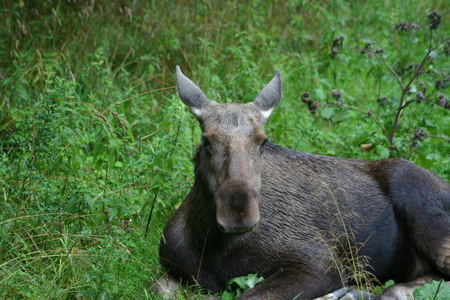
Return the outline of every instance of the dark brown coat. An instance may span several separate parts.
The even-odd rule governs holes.
[[[177,81],[181,100],[189,106],[201,125],[203,133],[202,142],[195,157],[195,181],[192,189],[163,232],[160,248],[161,262],[171,276],[180,281],[200,285],[214,292],[219,291],[230,278],[256,273],[265,278],[263,282],[243,295],[241,299],[293,299],[312,299],[347,284],[349,267],[354,265],[353,255],[358,255],[359,268],[371,273],[380,283],[392,278],[397,282],[406,282],[429,272],[450,279],[450,185],[433,173],[411,163],[398,159],[389,159],[371,162],[300,153],[269,143],[262,127],[281,98],[281,75],[278,71],[270,83],[263,89],[254,102],[245,104],[219,104],[206,98],[203,92],[177,69]]]

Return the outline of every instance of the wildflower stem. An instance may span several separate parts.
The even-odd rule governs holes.
[[[406,86],[403,86],[401,79],[398,75],[388,63],[383,59],[381,60],[395,76],[402,90],[402,93],[399,105],[392,129],[391,133],[388,138],[389,144],[391,146],[393,145],[393,141],[396,130],[398,125],[400,121],[400,117],[404,108],[408,106],[412,101],[405,102],[406,95],[414,81],[423,73],[421,71],[428,60],[429,57],[432,52],[433,51],[442,44],[449,40],[450,40],[450,36],[442,40],[436,45],[433,47],[431,46],[432,40],[432,31],[431,29],[430,41],[430,45],[427,52],[425,56],[419,65],[415,70],[412,77]]]

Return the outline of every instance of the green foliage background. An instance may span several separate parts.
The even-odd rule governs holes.
[[[396,151],[391,151],[382,128],[390,129],[401,92],[394,76],[380,60],[360,53],[368,38],[384,49],[383,57],[405,81],[411,76],[410,62],[421,63],[431,40],[427,16],[434,9],[444,16],[439,29],[433,32],[432,43],[437,43],[448,36],[450,8],[445,0],[365,1],[133,1],[77,0],[13,1],[2,0],[0,8],[0,93],[0,298],[70,299],[155,299],[146,289],[147,284],[163,274],[158,261],[158,246],[162,228],[189,190],[193,180],[193,168],[190,160],[201,135],[196,123],[176,95],[174,71],[176,64],[214,100],[225,102],[251,102],[279,67],[284,80],[284,99],[265,128],[273,142],[301,151],[329,155],[373,160],[390,156],[406,158],[437,173],[448,181],[450,177],[450,111],[435,103],[413,103],[405,110],[396,139]],[[420,79],[424,81],[433,100],[437,92],[433,82],[450,69],[449,60],[440,47]],[[314,99],[321,102],[317,114],[312,116],[300,98],[303,91],[309,91]],[[347,104],[361,111],[325,106],[334,102],[330,92],[334,89],[341,91]],[[342,35],[346,38],[336,58],[331,57],[332,39]],[[398,22],[417,23],[421,29],[407,32],[392,29]],[[413,150],[412,141],[419,126],[430,135]],[[382,95],[392,99],[385,107],[380,107],[378,100]],[[371,152],[361,151],[360,144],[374,145]],[[439,90],[448,101],[449,95],[446,88]],[[365,113],[371,110],[379,125]]]

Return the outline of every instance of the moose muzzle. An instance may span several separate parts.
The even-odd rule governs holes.
[[[215,196],[216,212],[216,219],[220,230],[226,233],[242,233],[251,232],[260,219],[259,200],[259,192],[247,181],[233,181],[231,180],[226,182],[220,187]]]

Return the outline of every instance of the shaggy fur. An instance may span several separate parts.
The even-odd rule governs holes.
[[[450,280],[450,185],[433,173],[409,162],[398,159],[388,159],[372,162],[299,153],[267,142],[263,127],[269,113],[281,99],[281,76],[279,72],[253,103],[243,104],[219,104],[207,99],[198,87],[185,77],[178,68],[177,77],[181,99],[193,110],[201,125],[204,137],[195,157],[195,181],[191,191],[165,227],[160,246],[160,259],[168,274],[183,283],[198,284],[216,293],[232,278],[256,273],[266,279],[243,295],[242,299],[301,299],[312,299],[343,286],[347,282],[346,267],[353,262],[348,257],[352,250],[366,260],[360,267],[381,282],[392,279],[396,282],[407,282],[425,274],[432,273]]]

